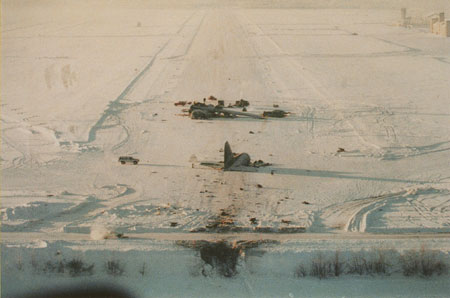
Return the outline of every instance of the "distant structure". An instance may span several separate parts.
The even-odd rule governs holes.
[[[405,8],[401,8],[401,20],[399,25],[403,27],[409,27],[411,24],[411,17],[407,17],[406,15],[407,13],[407,9]]]
[[[450,37],[450,21],[449,19],[445,20],[445,15],[444,11],[439,13],[434,13],[430,15],[429,14],[430,22],[430,32],[435,34],[438,35],[446,37]]]

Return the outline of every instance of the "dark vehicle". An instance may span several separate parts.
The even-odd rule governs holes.
[[[122,164],[131,163],[135,165],[137,165],[139,161],[139,159],[134,158],[130,156],[120,156],[119,158],[119,162]]]

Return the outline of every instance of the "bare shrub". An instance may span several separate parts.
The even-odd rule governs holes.
[[[40,267],[36,257],[34,253],[32,253],[31,258],[31,266],[34,272],[38,272],[39,271],[39,267]]]
[[[329,277],[333,275],[333,262],[327,260],[321,252],[319,252],[313,259],[311,263],[310,275],[314,277],[316,277],[320,278],[320,279]]]
[[[307,275],[307,270],[304,265],[300,264],[301,265],[298,265],[294,273],[295,277],[299,278],[306,277]]]
[[[22,271],[24,270],[24,266],[22,258],[23,257],[19,254],[17,257],[16,263],[15,264],[16,268],[18,271]]]
[[[88,265],[84,264],[83,260],[75,258],[67,262],[63,260],[54,261],[50,260],[46,262],[40,269],[41,272],[48,273],[55,273],[62,274],[67,273],[71,276],[92,275],[93,273],[94,264]]]
[[[436,273],[437,275],[441,275],[447,271],[447,267],[444,261],[440,259],[439,260],[438,252],[436,251],[430,250],[426,250],[423,246],[420,252],[420,265],[421,270],[420,273],[424,276],[431,276]]]
[[[382,249],[373,249],[371,253],[367,265],[367,272],[370,274],[389,274],[389,269],[391,266],[387,261],[386,255],[386,251]]]
[[[437,261],[434,268],[437,275],[441,275],[449,273],[448,272],[448,267],[446,263],[442,260],[437,260]]]
[[[408,276],[419,275],[425,277],[429,277],[434,274],[441,275],[446,273],[448,269],[447,264],[443,260],[438,257],[438,251],[428,250],[423,247],[420,251],[414,250],[410,250],[405,252],[400,258],[401,265],[404,276]]]
[[[340,253],[341,252],[337,251],[335,252],[335,256],[332,262],[332,267],[334,275],[335,276],[337,277],[340,276],[343,271],[343,267],[344,263],[340,261]]]
[[[146,273],[146,263],[144,262],[140,270],[139,271],[139,272],[143,277]]]
[[[401,254],[400,260],[403,273],[403,275],[408,276],[418,275],[419,271],[420,264],[419,259],[418,252],[414,250],[409,250],[411,251],[406,251],[402,256]]]
[[[327,256],[320,252],[316,254],[312,260],[309,268],[303,264],[299,264],[295,269],[294,276],[298,278],[309,276],[316,277],[321,279],[335,276],[337,277],[343,274],[376,275],[388,275],[392,273],[392,262],[396,263],[399,257],[402,273],[406,276],[415,276],[430,277],[434,275],[448,274],[448,265],[440,252],[423,248],[420,250],[409,250],[400,255],[396,250],[379,248],[368,251],[363,250],[350,254],[348,258],[343,262],[339,251],[335,252],[334,256]],[[346,266],[346,270],[344,272],[344,266]]]
[[[122,276],[125,271],[125,266],[123,265],[118,261],[114,260],[109,260],[111,261],[107,261],[105,265],[106,273],[113,276]]]
[[[352,274],[357,274],[362,275],[367,273],[367,261],[362,250],[359,252],[353,252],[349,260],[347,273]]]
[[[335,276],[337,277],[344,273],[344,268],[345,262],[341,261],[341,255],[339,251],[336,251],[334,256],[327,258],[323,253],[319,252],[315,256],[312,260],[310,265],[309,272],[303,264],[298,265],[293,274],[297,277],[304,277],[308,275],[322,279]]]
[[[389,274],[389,269],[391,266],[387,261],[386,255],[386,251],[381,249],[373,250],[369,253],[364,252],[363,250],[352,254],[349,261],[348,265],[348,269],[347,273],[352,274],[366,275],[381,274]]]
[[[43,272],[48,273],[64,273],[65,267],[63,262],[61,261],[54,261],[56,262],[51,261],[47,261],[42,269]]]
[[[89,265],[85,265],[83,261],[81,259],[75,258],[70,261],[66,263],[66,267],[67,267],[71,276],[90,275],[94,274],[93,273],[94,264]]]

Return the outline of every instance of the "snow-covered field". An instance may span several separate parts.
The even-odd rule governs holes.
[[[416,18],[425,18],[431,11],[450,11],[448,1],[404,1],[396,5],[379,0],[372,7],[367,3],[320,3],[287,1],[283,4],[201,1],[189,3],[98,1],[3,1],[1,65],[2,69],[1,103],[2,171],[1,202],[2,260],[2,293],[5,297],[34,290],[43,283],[50,287],[58,283],[69,285],[90,281],[117,283],[139,296],[332,296],[448,296],[448,275],[428,279],[403,277],[398,262],[402,250],[428,248],[450,263],[450,39],[429,34],[427,26],[398,27],[401,6]],[[294,278],[294,272],[299,263],[313,259],[316,251],[348,253],[373,248],[394,248],[398,251],[390,277],[361,277],[352,275],[326,280]],[[291,113],[287,118],[190,120],[174,102],[200,100],[211,94],[230,104],[242,98],[250,101],[249,112],[261,113],[277,106]],[[207,262],[191,244],[182,246],[178,241],[205,241],[257,241],[259,248],[240,249],[237,274],[231,279],[199,274],[198,266]],[[272,163],[256,172],[223,172],[200,163],[222,161],[225,140],[237,152],[247,152],[253,159]],[[51,271],[45,263],[78,258],[95,265],[94,275],[73,277]],[[112,277],[102,270],[104,263],[113,259],[127,264],[127,274]],[[140,158],[139,165],[121,165],[117,160],[122,154]],[[148,254],[149,275],[138,273]]]

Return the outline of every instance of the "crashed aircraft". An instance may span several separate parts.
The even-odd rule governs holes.
[[[189,110],[192,119],[208,119],[218,117],[222,115],[226,117],[244,116],[253,118],[258,119],[265,119],[262,116],[250,113],[237,111],[231,109],[227,109],[220,105],[208,105],[201,103],[194,103]]]
[[[203,99],[203,103],[199,102],[191,101],[182,101],[174,102],[175,106],[184,106],[188,103],[190,105],[189,109],[183,109],[183,112],[188,112],[190,117],[194,119],[204,120],[214,118],[219,118],[224,117],[224,118],[247,117],[256,119],[277,118],[283,118],[291,113],[280,110],[264,111],[262,115],[261,114],[249,113],[246,108],[250,105],[249,101],[242,99],[234,103],[236,104],[229,104],[226,109],[224,100],[219,100],[211,95],[208,100],[218,101],[216,105],[206,103],[206,98]],[[242,108],[242,111],[238,111],[234,108]]]
[[[245,168],[249,168],[250,166],[250,158],[249,154],[245,153],[237,154],[238,155],[233,154],[233,153],[230,146],[228,142],[226,142],[224,148],[224,171],[240,171],[244,169]]]
[[[257,168],[264,166],[270,166],[270,163],[265,163],[261,160],[256,161],[252,163],[249,154],[245,153],[236,154],[232,152],[231,148],[228,142],[226,142],[224,148],[224,164],[223,171],[236,171],[253,172],[257,171]]]
[[[231,148],[228,142],[226,142],[224,148],[224,162],[201,162],[200,165],[211,167],[215,169],[227,171],[255,172],[256,172],[259,167],[269,166],[272,164],[259,160],[252,162],[248,153],[243,153],[237,154],[232,152]]]

